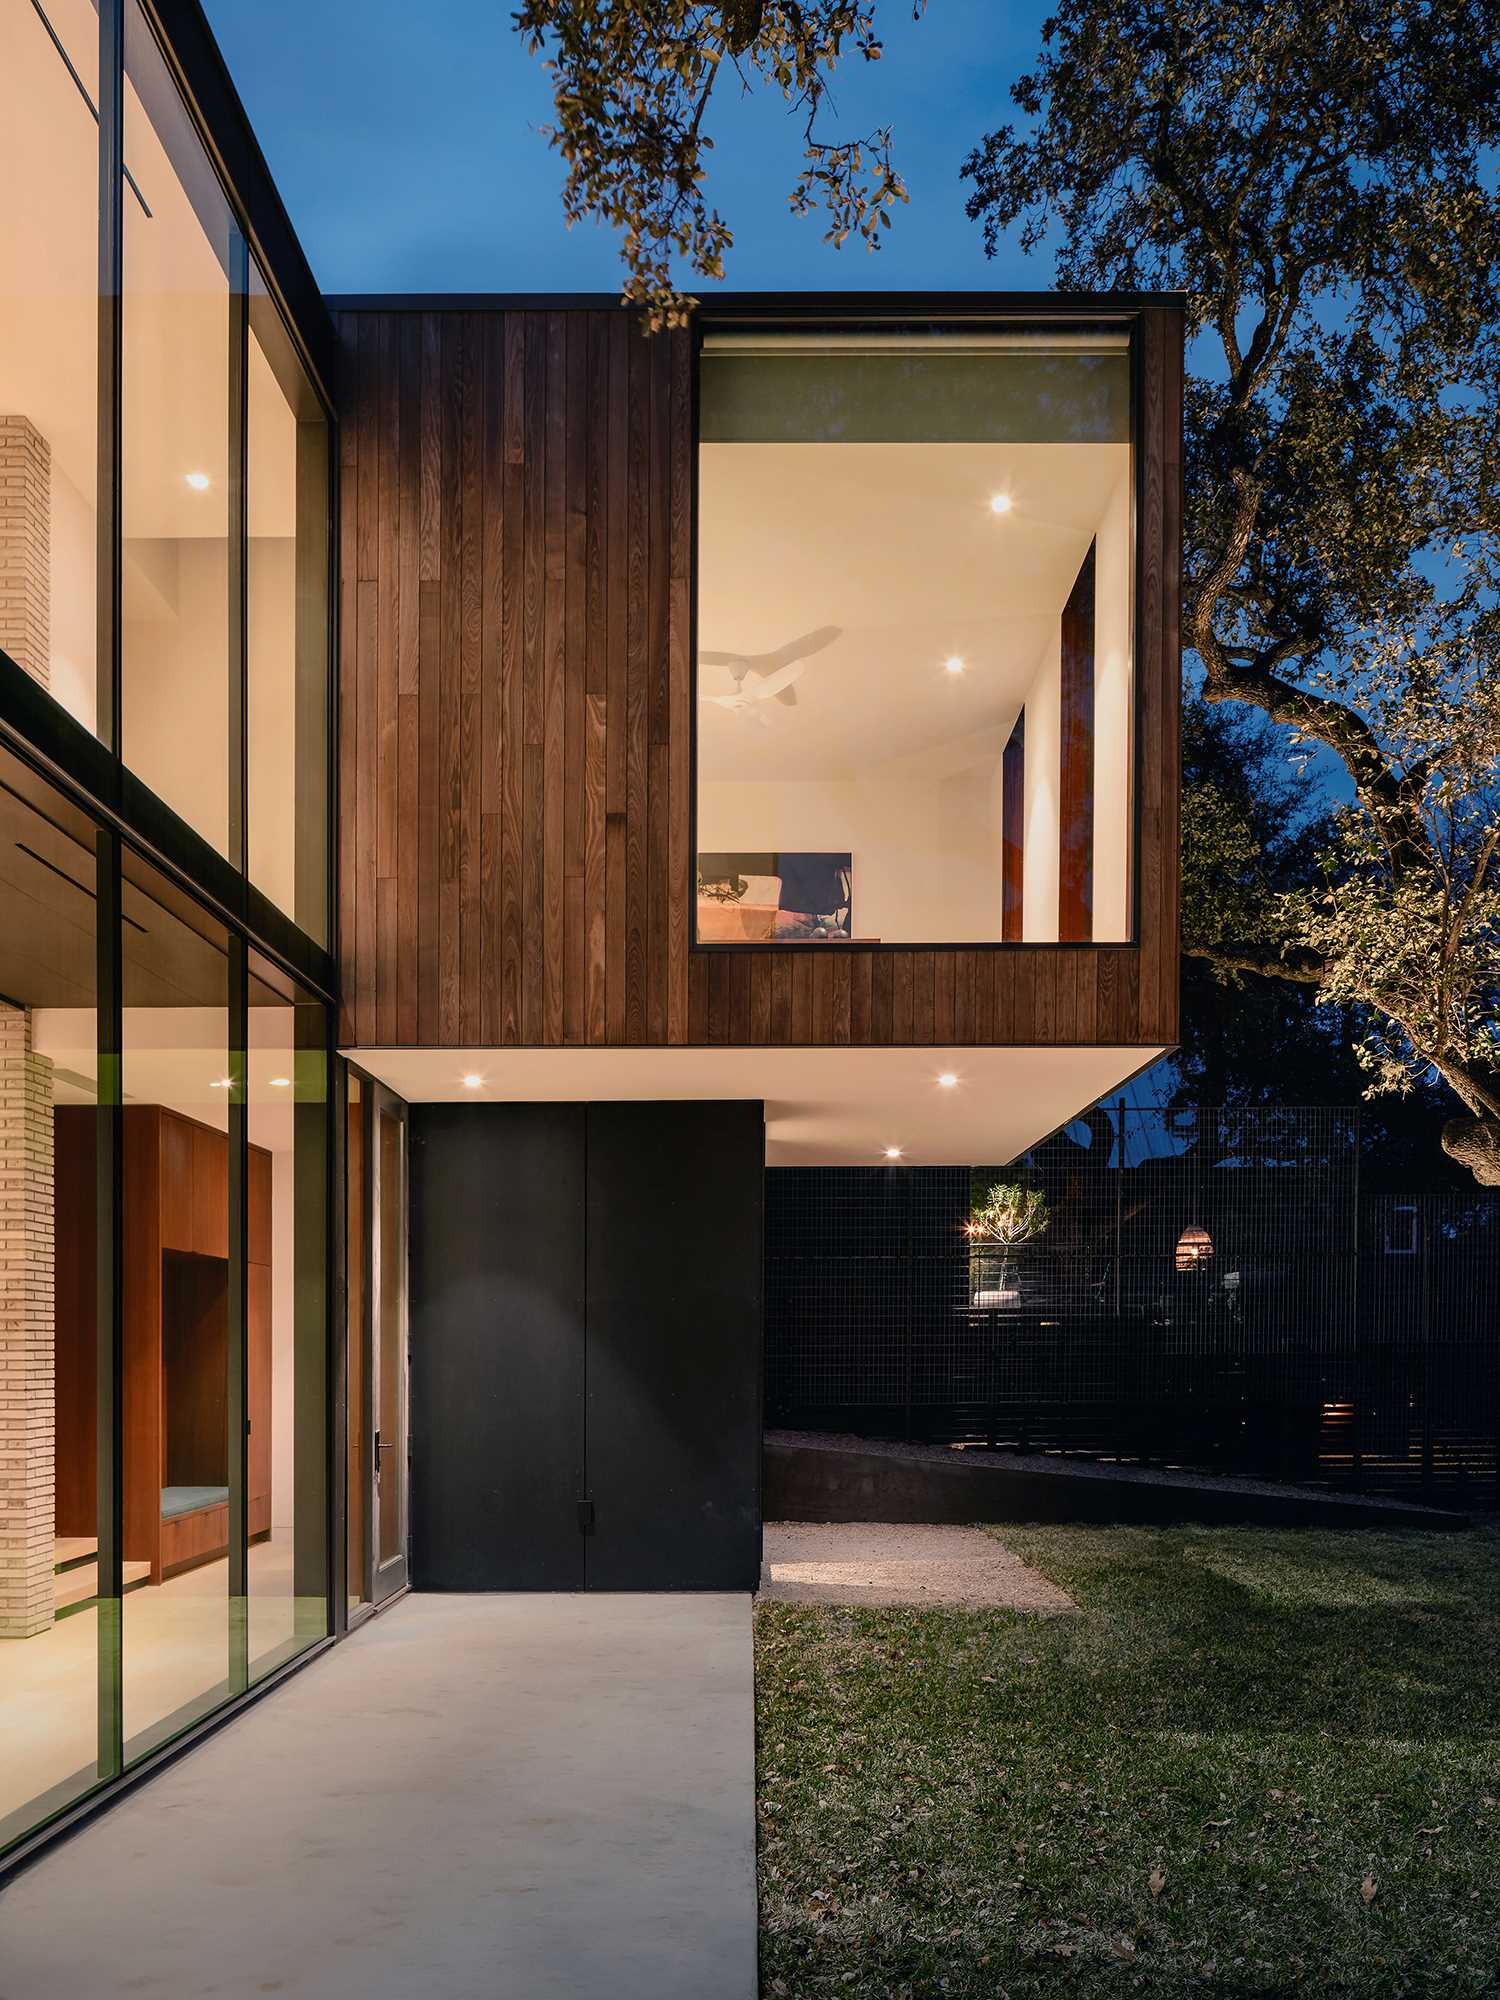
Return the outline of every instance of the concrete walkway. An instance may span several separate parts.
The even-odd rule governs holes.
[[[282,1995],[328,2000],[751,2000],[756,1993],[751,1602],[744,1596],[416,1596],[406,1599],[0,1890],[0,1994],[6,2000]]]

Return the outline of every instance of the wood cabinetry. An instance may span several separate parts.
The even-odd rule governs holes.
[[[122,1280],[123,1557],[149,1563],[151,1582],[225,1554],[228,1546],[229,1380],[228,1147],[226,1135],[161,1106],[128,1106],[123,1113]],[[57,1306],[56,1361],[57,1485],[56,1532],[92,1538],[97,1532],[95,1460],[95,1156],[97,1117],[91,1106],[55,1110]],[[272,1401],[272,1158],[267,1151],[249,1148],[246,1333],[248,1526],[251,1539],[268,1534],[271,1523]],[[179,1496],[177,1511],[163,1511],[167,1492]],[[184,1492],[199,1492],[197,1504],[180,1506]]]

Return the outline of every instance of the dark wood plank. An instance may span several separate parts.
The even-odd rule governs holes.
[[[758,1046],[1169,1043],[1176,1033],[1181,314],[1168,310],[1141,315],[1137,517],[1139,548],[1137,939],[1128,947],[1057,949],[1020,943],[1020,721],[1002,768],[1001,946],[699,955],[692,947],[693,336],[682,332],[647,342],[629,312],[556,309],[341,316],[340,750],[341,1034],[352,1045],[751,1043]]]

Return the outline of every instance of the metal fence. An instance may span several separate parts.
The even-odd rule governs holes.
[[[1174,1464],[1484,1505],[1500,1495],[1500,1201],[1481,1195],[1361,1199],[1356,1114],[1345,1110],[1095,1109],[1008,1169],[774,1169],[767,1177],[767,1422],[785,1427],[1069,1452],[1134,1462]],[[963,1231],[977,1193],[996,1180],[1042,1193],[1046,1227],[1008,1251],[974,1245]]]

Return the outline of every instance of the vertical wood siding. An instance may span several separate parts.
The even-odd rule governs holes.
[[[1138,656],[1139,946],[706,951],[691,950],[692,348],[687,334],[643,338],[633,313],[593,309],[354,311],[340,315],[340,941],[345,1045],[1170,1044],[1177,1033],[1178,552],[1180,537],[1181,320],[1164,311],[1142,317],[1138,509],[1142,641]]]

